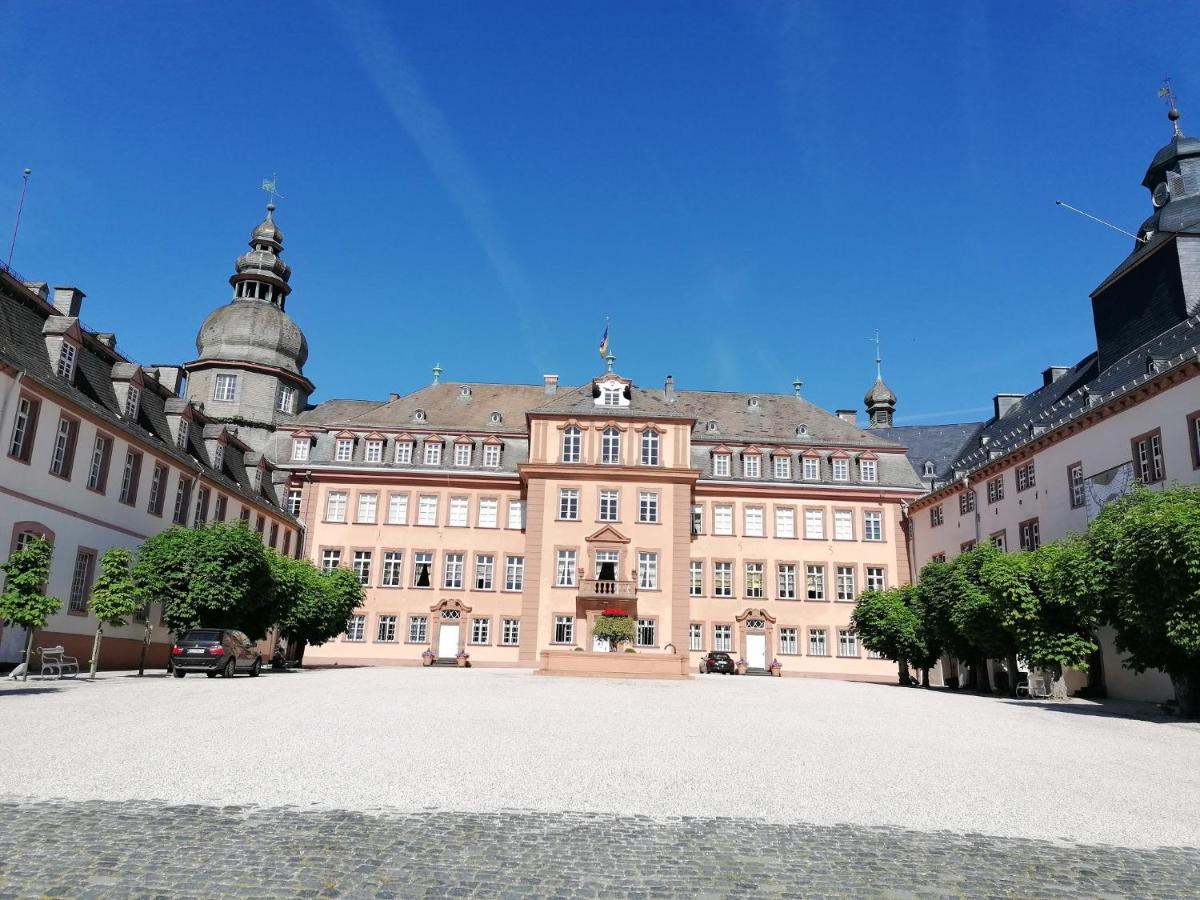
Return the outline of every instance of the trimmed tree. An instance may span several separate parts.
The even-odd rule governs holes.
[[[593,627],[593,638],[608,639],[610,652],[616,652],[620,643],[632,643],[634,639],[634,626],[631,617],[623,611],[604,611],[597,617]]]
[[[44,627],[48,618],[59,610],[62,604],[60,599],[45,595],[44,590],[49,578],[51,555],[51,547],[44,539],[36,538],[27,543],[25,547],[12,553],[7,562],[0,565],[6,576],[6,589],[0,596],[0,620],[26,629],[28,633],[24,655],[25,671],[22,679],[27,681],[36,630]]]
[[[860,596],[851,617],[851,623],[864,647],[896,662],[898,666],[898,682],[904,686],[912,682],[907,669],[909,661],[920,652],[919,632],[921,625],[917,608],[916,589],[910,585],[879,591],[864,591]]]
[[[345,631],[347,620],[364,601],[363,588],[356,574],[346,568],[338,568],[323,574],[308,559],[293,559],[268,550],[274,589],[276,625],[281,635],[300,644],[300,660],[306,645],[321,645]]]
[[[1016,680],[1016,645],[1012,635],[1006,628],[1002,608],[983,583],[982,570],[987,563],[1001,554],[1000,549],[985,543],[961,554],[954,560],[952,583],[953,599],[949,614],[949,622],[963,644],[974,654],[968,657],[978,674],[976,688],[984,694],[992,691],[987,663],[988,659],[1006,659],[1013,675],[1010,679],[1009,692],[1015,696]]]
[[[92,613],[99,619],[91,655],[89,679],[94,680],[98,667],[104,626],[123,627],[133,615],[144,607],[144,602],[135,588],[131,574],[132,554],[127,548],[113,547],[103,554],[100,561],[100,571],[93,589],[89,605]]]
[[[1116,629],[1116,648],[1129,655],[1124,665],[1140,673],[1151,667],[1161,669],[1171,678],[1182,715],[1200,718],[1200,485],[1187,485],[1156,492],[1141,486],[1128,495],[1105,506],[1089,530],[1089,544],[1098,562],[1110,575],[1103,603],[1104,618]]]

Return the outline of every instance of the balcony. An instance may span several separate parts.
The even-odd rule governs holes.
[[[632,580],[621,580],[586,578],[581,578],[579,582],[578,595],[579,599],[632,600],[637,598],[637,582]]]

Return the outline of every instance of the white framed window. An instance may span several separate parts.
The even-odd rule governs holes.
[[[616,427],[610,426],[602,431],[601,452],[601,464],[620,464],[620,432]]]
[[[853,512],[849,510],[835,510],[833,515],[834,517],[834,536],[835,540],[853,540]]]
[[[806,565],[806,598],[811,601],[822,601],[826,600],[825,583],[825,565]]]
[[[764,535],[763,508],[760,506],[750,506],[748,505],[744,507],[744,536],[760,537]]]
[[[959,494],[959,499],[960,515],[966,515],[975,510],[975,494],[974,490],[967,489]],[[1082,471],[1080,468],[1080,480],[1082,484]],[[1083,502],[1081,493],[1079,503]]]
[[[703,626],[698,623],[689,623],[689,650],[693,652],[698,652],[703,651]]]
[[[381,585],[387,587],[400,587],[403,583],[403,553],[399,551],[384,551],[383,558],[382,578]]]
[[[419,551],[413,553],[413,588],[428,588],[432,587],[433,552]]]
[[[835,457],[831,459],[832,469],[832,477],[834,481],[849,481],[849,459],[842,457]]]
[[[449,501],[449,506],[448,527],[467,527],[469,523],[469,498],[465,496],[452,496]]]
[[[517,530],[523,530],[525,526],[525,506],[524,501],[518,500],[509,500],[507,511],[507,528]]]
[[[377,626],[377,634],[376,638],[377,642],[395,642],[396,638],[397,617],[394,615],[382,615],[378,617]]]
[[[657,523],[659,520],[659,496],[657,492],[647,491],[641,491],[639,494],[639,522],[646,523]]]
[[[579,489],[560,489],[559,494],[559,499],[558,518],[561,520],[579,520]]]
[[[446,553],[444,559],[444,569],[443,588],[448,589],[459,589],[463,587],[464,569],[464,555],[460,553]]]
[[[713,473],[714,477],[728,477],[730,474],[730,454],[726,453],[714,453],[712,457]]]
[[[563,431],[562,442],[561,463],[579,463],[581,459],[581,430],[575,426],[569,426]]]
[[[53,448],[50,470],[52,474],[68,477],[70,472],[76,425],[72,420],[60,418]]]
[[[438,497],[435,495],[420,495],[418,502],[418,511],[417,524],[423,526],[432,526],[437,524],[438,508]]]
[[[1004,499],[1004,485],[1003,474],[989,480],[986,485],[987,491],[987,500],[990,505]]]
[[[480,498],[479,505],[477,527],[484,528],[494,528],[498,527],[498,500],[495,498]]]
[[[866,576],[866,589],[870,591],[882,591],[886,589],[886,572],[884,567],[879,567],[867,566],[865,570]]]
[[[611,564],[611,569],[614,573],[617,571],[620,558],[620,553],[615,550],[596,550],[594,554],[594,558],[597,580],[603,574],[606,564]]]
[[[142,460],[142,454],[130,449],[127,452],[122,477],[122,482],[118,501],[133,506],[136,502],[137,492]]]
[[[212,468],[218,472],[222,472],[224,459],[225,445],[218,443],[213,453]]]
[[[757,454],[744,454],[742,459],[743,469],[743,477],[756,479],[761,477],[761,455]]]
[[[882,513],[878,511],[865,511],[863,515],[863,539],[867,541],[883,541],[882,518]]]
[[[812,481],[820,480],[820,461],[819,457],[813,456],[805,456],[802,460],[802,479]]]
[[[326,549],[322,551],[321,564],[322,571],[329,572],[340,566],[342,553],[340,549]]]
[[[454,446],[454,466],[470,466],[472,454],[473,445],[466,443],[456,443]]]
[[[869,459],[860,459],[859,464],[861,481],[867,483],[872,483],[877,482],[877,461]]]
[[[561,587],[574,587],[576,583],[577,555],[575,550],[560,550],[556,551],[556,576],[555,585]]]
[[[704,526],[704,509],[703,505],[693,505],[692,510],[691,533],[695,535],[703,534]]]
[[[424,445],[424,456],[423,463],[427,466],[436,466],[441,464],[442,449],[443,445],[438,441],[429,441],[427,440]]]
[[[732,563],[727,561],[714,562],[713,571],[713,597],[733,597]]]
[[[237,376],[233,374],[218,374],[215,379],[214,386],[213,401],[230,402],[234,401],[236,397],[236,392]]]
[[[501,644],[504,646],[515,646],[519,645],[520,639],[520,623],[519,619],[513,618],[506,618],[502,620]]]
[[[783,627],[779,629],[779,653],[782,655],[794,655],[798,654],[797,630],[793,627]]]
[[[352,569],[357,576],[361,585],[369,585],[371,571],[372,555],[372,551],[354,551],[352,562]]]
[[[1165,469],[1163,457],[1161,432],[1157,430],[1146,435],[1136,438],[1132,441],[1135,469],[1140,481],[1147,484],[1162,481],[1165,475]]]
[[[824,539],[824,534],[823,528],[824,520],[823,509],[804,509],[805,533],[805,539]]]
[[[396,442],[394,452],[394,461],[398,464],[412,464],[413,443],[407,442]]]
[[[181,477],[178,483],[175,505],[173,515],[173,521],[177,524],[186,525],[188,516],[192,483],[191,479]],[[258,530],[261,535],[261,524]]]
[[[658,552],[638,552],[638,588],[644,590],[653,590],[658,588]]]
[[[296,392],[295,388],[285,385],[281,385],[278,391],[276,401],[276,409],[281,412],[291,414],[294,410],[296,396]]]
[[[812,656],[824,657],[829,655],[828,651],[827,630],[823,628],[809,628],[809,655]]]
[[[403,525],[407,524],[408,514],[408,494],[390,494],[388,501],[388,512],[387,523]]]
[[[357,518],[356,521],[362,523],[374,523],[376,520],[378,499],[378,495],[374,493],[359,493],[358,498]]]
[[[554,622],[553,644],[574,644],[574,616],[556,616]]]
[[[342,491],[331,491],[327,494],[325,519],[329,522],[346,522],[348,493]]]
[[[714,535],[733,535],[733,507],[729,505],[715,505],[713,508],[713,531]]]
[[[346,641],[357,642],[363,642],[365,635],[365,627],[366,615],[351,615],[348,620],[345,632]]]
[[[93,490],[104,492],[106,486],[108,469],[112,443],[112,439],[102,435],[96,435],[93,452],[90,462],[87,481],[87,487]]]
[[[180,419],[178,430],[177,445],[178,449],[186,452],[189,448],[190,426],[190,422],[186,419]]]
[[[689,561],[689,596],[703,596],[704,586],[704,565],[703,561],[695,560]]]
[[[491,554],[477,554],[475,564],[475,571],[474,586],[476,590],[493,590],[494,586],[495,556]]]
[[[601,389],[600,405],[609,406],[619,406],[621,401],[621,388],[608,385],[603,385]]]
[[[423,644],[428,642],[428,618],[425,616],[409,616],[408,643]]]
[[[746,562],[744,571],[745,583],[745,597],[752,599],[761,599],[764,595],[763,577],[764,565],[760,562]]]
[[[1083,468],[1081,462],[1070,466],[1068,470],[1068,476],[1070,495],[1070,508],[1077,508],[1083,506],[1085,502]],[[1200,429],[1200,416],[1195,421]]]
[[[843,602],[852,602],[856,599],[855,570],[853,566],[836,566],[836,600]]]
[[[940,504],[930,509],[930,523],[931,527],[937,527],[942,525],[944,521],[944,517],[943,506]]]
[[[713,649],[719,651],[732,651],[732,626],[727,624],[719,624],[713,626]]]
[[[775,536],[778,538],[795,538],[795,510],[789,507],[775,507]]]
[[[618,491],[612,490],[603,490],[599,492],[599,503],[598,518],[600,521],[611,522],[619,521],[619,495]]]
[[[777,455],[773,457],[773,474],[775,479],[782,480],[791,480],[791,460],[790,456],[784,455]]]
[[[308,438],[295,438],[292,442],[292,453],[291,457],[293,461],[305,461],[309,458],[310,442]]]
[[[496,468],[500,466],[501,446],[498,444],[485,444],[483,450],[483,466],[487,468]]]
[[[9,448],[9,456],[28,463],[30,457],[38,412],[40,404],[29,397],[21,396],[18,402]]]
[[[636,646],[649,647],[656,646],[656,628],[657,620],[650,618],[639,618],[636,623],[635,642]]]
[[[136,387],[131,384],[128,387],[126,401],[124,409],[124,417],[131,420],[136,420],[139,416],[141,391]]]
[[[341,438],[336,440],[335,453],[335,461],[344,462],[351,461],[353,456],[354,439],[350,438]]]
[[[839,637],[839,642],[838,655],[841,657],[859,657],[858,641],[856,633],[852,630],[848,629],[839,629],[838,633]]]
[[[490,618],[472,618],[471,625],[471,644],[476,645],[486,645],[490,644],[490,628],[491,622]]]
[[[796,600],[796,568],[795,564],[777,564],[777,576],[778,596],[780,600]]]
[[[658,466],[660,462],[660,436],[658,432],[652,429],[647,429],[642,433],[641,442],[641,464],[645,466]]]
[[[365,442],[364,457],[364,461],[377,463],[382,461],[384,442],[381,440],[368,440]]]
[[[507,556],[505,567],[505,580],[504,591],[519,591],[523,590],[524,560],[524,556]]]
[[[77,350],[74,345],[64,340],[62,343],[56,369],[58,376],[63,378],[69,382],[73,381],[77,354]]]
[[[88,551],[80,550],[77,555],[73,572],[69,600],[69,611],[75,613],[86,613],[92,582],[92,572],[95,559],[94,554]]]

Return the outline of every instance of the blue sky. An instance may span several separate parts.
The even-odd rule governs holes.
[[[1058,3],[625,2],[401,3],[9,3],[4,12],[7,53],[0,61],[8,133],[0,146],[0,215],[6,246],[25,165],[34,169],[12,267],[33,279],[83,287],[87,325],[117,332],[121,350],[143,363],[189,360],[204,315],[230,297],[227,279],[263,209],[262,178],[279,172],[279,213],[294,290],[288,309],[308,335],[316,397],[378,397],[423,386],[439,361],[448,380],[537,382],[546,371],[578,384],[603,368],[595,349],[608,314],[620,373],[655,386],[670,372],[682,388],[787,392],[798,374],[806,397],[828,408],[858,407],[873,378],[871,333],[882,332],[885,378],[899,396],[899,421],[961,421],[982,417],[994,392],[1033,389],[1047,364],[1072,364],[1094,347],[1088,294],[1130,249],[1131,240],[1054,206],[1059,198],[1132,230],[1151,210],[1140,180],[1153,153],[1171,137],[1157,83],[1172,75],[1187,129],[1200,130],[1200,80],[1194,66],[1200,4]]]

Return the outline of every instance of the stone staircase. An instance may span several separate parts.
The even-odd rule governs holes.
[[[431,667],[453,667],[457,668],[457,659],[453,657],[438,657],[432,662]]]
[[[768,669],[764,668],[756,668],[748,667],[744,674],[748,676],[760,676],[771,677]]]

